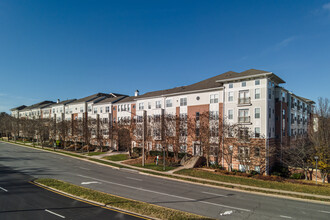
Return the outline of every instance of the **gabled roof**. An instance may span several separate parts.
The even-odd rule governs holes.
[[[230,71],[225,73],[224,73],[207,79],[187,86],[176,87],[171,89],[162,90],[146,93],[142,95],[134,97],[137,98],[135,99],[150,97],[166,95],[170,95],[171,94],[188,92],[200,90],[207,89],[217,88],[222,86],[222,84],[215,81],[222,79],[225,75],[225,77],[231,76],[237,72]]]
[[[125,98],[126,96],[121,95],[121,96],[106,98],[95,103],[95,105],[101,104],[114,103]]]
[[[123,103],[132,102],[137,98],[141,96],[129,96],[131,97],[126,97],[116,102],[116,104],[119,103]]]
[[[10,109],[10,111],[22,110],[23,109],[27,107],[28,106],[22,105],[21,106]]]
[[[44,102],[40,102],[27,107],[22,110],[30,110],[39,108],[43,108],[48,106],[54,103],[53,101],[42,101]]]
[[[101,100],[105,98],[109,98],[114,96],[113,95],[104,93],[96,93],[98,94],[94,94],[80,99],[78,99],[70,103],[71,104],[75,104],[88,102],[93,101]]]
[[[58,103],[55,103],[50,106],[54,107],[53,106],[61,105],[65,105],[70,103],[76,100],[77,99],[71,99],[63,101],[62,101]]]
[[[273,73],[268,71],[254,69],[250,69],[239,73],[234,73],[228,74],[226,73],[219,75],[219,79],[216,81],[220,82],[231,81],[231,80],[242,79],[254,76],[262,75],[266,75],[268,76],[277,83],[280,84],[280,83],[284,83],[286,82]]]

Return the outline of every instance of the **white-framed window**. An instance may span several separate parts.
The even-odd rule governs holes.
[[[172,99],[167,99],[166,102],[166,107],[172,107]]]
[[[260,80],[255,80],[255,85],[260,85]]]
[[[256,88],[258,89],[255,89],[255,99],[260,99],[260,88]]]
[[[218,103],[219,95],[217,94],[211,94],[210,97],[210,103]]]
[[[260,173],[260,166],[255,166],[254,170],[259,173]]]
[[[233,88],[233,83],[229,83],[229,88]]]
[[[156,101],[156,108],[161,108],[161,101]]]
[[[229,103],[231,101],[233,101],[234,97],[234,93],[232,92],[228,92],[228,99]]]
[[[271,99],[271,89],[269,87],[268,92],[268,98]]]
[[[239,147],[238,148],[238,156],[241,157],[246,157],[244,158],[249,157],[250,154],[249,147],[241,146]]]
[[[260,136],[260,127],[255,127],[255,138],[259,138]]]
[[[186,152],[187,150],[187,145],[181,145],[180,148],[181,153],[182,152]]]
[[[260,119],[260,108],[255,108],[255,119]]]
[[[187,106],[187,98],[180,98],[180,106]]]
[[[241,83],[242,88],[243,87],[246,87],[246,82],[245,81]]]
[[[250,121],[249,113],[249,109],[239,109],[239,117],[238,122],[241,123],[249,123]]]
[[[100,107],[100,113],[103,113],[103,107]]]
[[[233,119],[233,110],[231,109],[229,110],[228,111],[228,119]]]
[[[97,107],[94,107],[94,114],[97,114]]]
[[[148,102],[148,109],[151,109],[151,102]]]
[[[142,102],[143,103],[139,103],[139,110],[144,110],[144,103]]]
[[[80,107],[80,112],[83,112],[83,107]]]
[[[109,113],[110,109],[110,107],[108,106],[105,107],[106,113]]]

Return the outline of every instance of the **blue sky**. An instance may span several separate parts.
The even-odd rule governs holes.
[[[83,97],[98,92],[114,92],[133,95],[135,90],[139,89],[141,93],[190,84],[222,73],[230,70],[238,72],[253,68],[274,72],[286,81],[285,87],[299,95],[314,100],[321,96],[330,98],[330,5],[330,1],[306,1],[302,0],[280,1],[144,1],[83,1],[49,0],[45,1],[29,0],[22,1],[10,0],[0,0],[0,112],[22,104],[29,105],[40,101]]]

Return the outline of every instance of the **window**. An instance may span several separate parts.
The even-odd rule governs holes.
[[[107,105],[105,109],[107,114],[108,112],[109,114],[110,109],[109,105],[108,107]]]
[[[212,94],[214,95],[210,95],[210,103],[218,103],[218,101],[219,95],[217,94]]]
[[[139,110],[143,110],[144,108],[144,103],[139,103]]]
[[[260,118],[260,108],[255,108],[255,118],[258,119]]]
[[[151,102],[148,102],[148,109],[151,109]]]
[[[100,113],[103,113],[103,107],[100,107]]]
[[[187,98],[180,98],[180,106],[187,106]]]
[[[233,83],[229,83],[229,88],[233,88]]]
[[[181,145],[180,148],[181,153],[182,152],[186,152],[187,150],[187,146],[185,145]]]
[[[97,109],[98,108],[94,107],[94,114],[97,114]]]
[[[268,92],[268,98],[271,99],[271,89],[269,87]]]
[[[166,102],[166,107],[172,107],[172,99],[167,99]]]
[[[247,128],[240,128],[238,131],[238,139],[241,141],[247,141],[249,138],[249,132]]]
[[[239,157],[248,157],[249,155],[249,148],[247,147],[238,147],[238,151]]]
[[[255,80],[255,85],[260,85],[260,80]]]
[[[228,101],[233,101],[233,92],[228,92]]]
[[[240,109],[239,112],[239,118],[238,122],[241,123],[249,123],[250,121],[249,113],[249,109]]]
[[[256,88],[258,89],[255,89],[255,99],[260,99],[260,88]]]
[[[239,91],[239,97],[238,104],[249,104],[251,103],[250,99],[249,90],[245,90],[243,91]]]
[[[260,136],[260,127],[255,127],[255,138],[259,138]]]
[[[258,173],[260,173],[260,166],[255,166],[254,170]]]
[[[196,121],[199,121],[200,119],[200,113],[198,112],[196,112]]]
[[[198,127],[196,127],[195,131],[196,137],[199,137],[200,135],[200,128]]]
[[[156,108],[161,108],[161,101],[156,101]]]
[[[228,119],[233,119],[233,110],[228,110]]]
[[[241,85],[242,87],[246,87],[246,82],[242,82]]]
[[[219,118],[219,111],[211,111],[210,110],[209,115],[210,120],[218,120]]]
[[[269,119],[271,119],[271,108],[269,108]]]

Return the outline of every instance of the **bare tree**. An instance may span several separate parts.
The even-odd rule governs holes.
[[[315,149],[315,154],[319,157],[318,162],[318,168],[321,172],[322,182],[324,182],[328,177],[330,170],[330,107],[328,98],[318,98],[318,106],[316,109],[316,115],[315,113],[317,123],[314,130],[310,128],[310,136],[311,140],[314,145]]]

